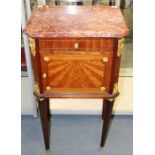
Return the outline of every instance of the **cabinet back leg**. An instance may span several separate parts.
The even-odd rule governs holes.
[[[110,101],[110,100],[105,99],[103,103],[104,105],[103,106],[103,110],[102,117],[104,121],[103,123],[102,134],[101,138],[101,142],[100,146],[103,147],[105,144],[106,139],[108,132],[110,122],[111,118],[112,110],[114,102],[114,100]]]

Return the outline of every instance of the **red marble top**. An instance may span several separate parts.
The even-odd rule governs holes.
[[[25,34],[31,37],[104,37],[121,38],[128,34],[128,29],[124,19],[121,12],[119,8],[114,8],[110,6],[49,6],[45,6],[43,7],[39,7],[34,9],[26,28],[24,31]]]

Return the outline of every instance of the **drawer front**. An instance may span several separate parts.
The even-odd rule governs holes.
[[[75,91],[75,90],[79,90],[79,92],[81,92],[85,90],[94,90],[108,92],[109,88],[111,71],[111,64],[112,62],[110,52],[109,52],[105,54],[91,55],[84,55],[54,54],[42,54],[41,57],[42,76],[42,80],[43,88],[44,92],[49,92],[55,89],[60,90],[58,89],[63,89],[67,93],[69,89],[71,93]]]
[[[74,39],[65,38],[67,39],[40,39],[39,42],[40,47],[40,51],[76,51],[83,51],[87,52],[96,51],[106,51],[113,50],[114,46],[114,40],[112,39],[97,39],[99,38],[84,39],[80,38]]]

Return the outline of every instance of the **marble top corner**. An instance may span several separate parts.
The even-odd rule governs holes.
[[[38,7],[34,9],[25,29],[24,30],[24,34],[28,35],[30,37],[38,38],[47,37],[45,38],[52,37],[96,37],[121,38],[128,34],[129,29],[128,28],[123,17],[120,9],[118,8],[114,8],[110,6],[46,6],[42,7]]]

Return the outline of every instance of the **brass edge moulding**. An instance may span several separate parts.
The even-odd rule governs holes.
[[[38,83],[35,81],[34,84],[34,93],[37,95],[41,94],[40,93],[40,91]]]
[[[32,55],[35,56],[36,55],[35,44],[35,40],[33,38],[29,37],[29,45],[31,50],[30,50]]]
[[[121,50],[124,46],[124,38],[118,40],[118,45],[117,56],[120,57],[122,53],[121,54]]]
[[[98,94],[90,93],[86,94],[68,93],[58,94],[56,93],[52,94],[54,93],[50,93],[46,92],[45,94],[39,94],[38,96],[35,94],[38,98],[60,98],[58,97],[63,98],[80,98],[78,97],[83,98],[98,98],[107,99],[111,101],[113,101],[119,94],[119,92],[113,93],[112,94],[106,93],[100,94],[96,93]],[[75,95],[77,96],[74,96]]]

